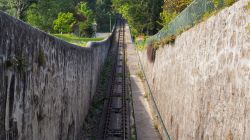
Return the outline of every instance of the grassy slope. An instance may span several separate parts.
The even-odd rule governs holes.
[[[66,41],[72,44],[74,44],[80,46],[85,47],[88,41],[100,41],[104,39],[102,38],[84,38],[78,37],[74,35],[68,34],[53,34],[53,36],[57,37]]]

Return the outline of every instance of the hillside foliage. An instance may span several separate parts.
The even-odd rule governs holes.
[[[110,31],[110,25],[112,26],[114,23],[114,14],[112,11],[111,4],[112,6],[111,0],[0,0],[0,10],[1,10],[13,16],[30,24],[34,27],[38,28],[44,31],[51,33],[56,33],[68,31],[80,36],[86,36],[90,37],[93,33],[93,22],[96,21],[98,29],[102,32],[106,32]],[[68,21],[63,21],[64,19],[69,20],[66,17],[67,13],[73,13],[74,22],[71,26],[72,29],[66,29],[63,25],[58,23],[59,21],[63,23],[67,23],[67,28],[70,28]]]
[[[161,27],[159,24],[160,14],[162,11],[162,7],[163,1],[161,0],[112,0],[113,4],[113,9],[119,13],[126,19],[130,26],[132,31],[132,34],[136,36],[136,35],[143,34],[151,35],[156,33]]]

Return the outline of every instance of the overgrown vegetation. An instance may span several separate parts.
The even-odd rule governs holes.
[[[68,13],[70,12],[65,13],[61,12],[58,15],[58,17],[55,21],[54,19],[53,26],[54,31],[56,31],[60,33],[68,33],[72,32],[72,27],[73,25],[76,21],[74,17],[73,18],[73,13]]]

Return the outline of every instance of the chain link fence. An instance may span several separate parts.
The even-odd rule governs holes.
[[[209,13],[217,9],[219,9],[223,7],[228,0],[195,0],[186,8],[174,19],[167,25],[164,27],[156,34],[147,39],[146,43],[150,43],[156,41],[175,35],[177,35],[181,32],[187,29],[192,27],[203,18],[204,14]],[[235,0],[230,0],[233,1]]]

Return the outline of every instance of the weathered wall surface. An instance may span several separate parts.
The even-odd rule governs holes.
[[[3,140],[8,136],[12,139],[27,140],[72,140],[77,139],[77,135],[88,111],[90,101],[95,91],[100,70],[103,64],[108,52],[112,38],[112,35],[104,41],[90,44],[88,48],[81,48],[65,42],[31,27],[22,22],[15,19],[1,12],[0,13],[0,139]]]
[[[147,59],[146,52],[141,52],[140,56],[143,61],[144,69],[158,107],[170,134],[172,140],[202,140],[246,140],[250,139],[250,34],[247,30],[246,27],[250,21],[249,11],[246,10],[247,0],[241,0],[232,6],[223,10],[217,15],[212,17],[180,35],[176,40],[174,44],[167,45],[158,49],[156,53],[156,58],[154,63],[150,63]]]

